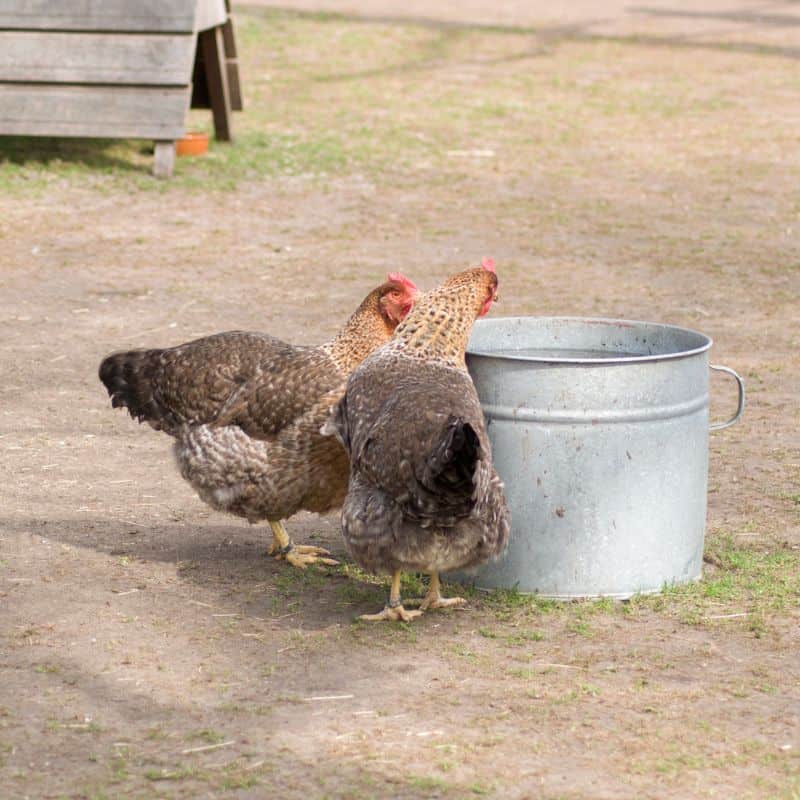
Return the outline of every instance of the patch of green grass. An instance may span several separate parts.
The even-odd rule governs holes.
[[[618,610],[621,605],[620,602],[608,597],[604,597],[596,600],[591,601],[585,604],[585,607],[589,613],[596,614],[608,614],[613,613]]]
[[[440,778],[428,776],[410,776],[407,781],[408,785],[416,789],[423,791],[430,791],[446,789],[448,788],[447,783]]]
[[[700,625],[711,624],[744,625],[756,636],[762,636],[768,628],[771,616],[780,613],[800,601],[800,553],[786,546],[774,545],[770,550],[739,544],[732,535],[710,535],[707,543],[705,575],[702,580],[687,584],[666,586],[660,595],[634,597],[629,603],[627,611],[633,613],[640,608],[647,608],[679,617],[685,624]]]
[[[674,616],[689,625],[723,624],[744,626],[756,637],[762,637],[769,628],[771,617],[800,602],[800,552],[779,544],[767,550],[739,543],[734,536],[713,534],[708,536],[706,559],[710,563],[702,580],[682,585],[665,585],[661,594],[635,596],[624,602],[617,602],[609,598],[565,603],[524,594],[514,589],[497,590],[479,595],[478,602],[494,613],[498,621],[521,626],[527,617],[548,613],[556,613],[563,617],[566,629],[579,636],[590,637],[594,635],[592,618],[616,614],[628,616],[647,610]],[[486,625],[478,630],[481,636],[517,645],[543,638],[539,631],[506,633],[502,628]]]
[[[78,732],[85,733],[98,733],[102,731],[102,727],[98,724],[93,722],[91,722],[84,725],[80,725],[76,726],[72,729]]]
[[[383,586],[387,585],[387,580],[385,576],[377,576],[362,569],[357,564],[346,562],[332,569],[338,573],[338,574],[354,582],[366,583],[377,586]]]
[[[460,657],[472,663],[476,663],[479,658],[479,654],[471,650],[466,646],[462,644],[455,644],[451,647],[451,651]]]
[[[311,590],[321,590],[326,583],[324,571],[314,568],[305,570],[287,569],[282,571],[273,579],[273,584],[279,593],[285,597],[295,597]]]
[[[514,668],[507,671],[507,676],[517,678],[524,680],[533,680],[541,674],[541,670],[537,670],[530,668]]]
[[[259,784],[259,778],[255,775],[251,773],[240,772],[230,772],[224,776],[220,782],[220,788],[225,791],[231,791],[251,788]]]
[[[359,605],[369,603],[377,603],[381,601],[381,595],[377,587],[370,585],[366,585],[350,582],[337,586],[336,591],[339,601],[344,605]]]
[[[403,573],[401,580],[401,594],[403,597],[414,598],[422,597],[427,590],[426,582],[421,575],[413,573]]]
[[[516,588],[509,589],[496,589],[482,595],[485,605],[494,611],[502,613],[506,611],[521,610],[537,613],[546,613],[563,609],[564,604],[559,601],[539,597],[538,595],[522,593]]]
[[[573,633],[586,637],[592,637],[594,633],[587,622],[579,618],[568,621],[567,625],[567,629]]]
[[[735,597],[737,593],[737,589],[735,579],[732,574],[726,574],[715,580],[704,581],[699,587],[701,594],[706,597],[722,600],[729,600]]]
[[[533,630],[527,631],[516,631],[509,633],[503,633],[484,627],[479,629],[478,633],[482,636],[486,638],[503,640],[510,645],[517,646],[521,646],[531,642],[535,642],[542,641],[545,637],[541,632]]]
[[[755,638],[760,638],[767,632],[767,623],[765,615],[759,611],[754,611],[749,615],[748,628],[753,634]]]
[[[450,783],[436,776],[417,775],[409,777],[406,782],[409,787],[418,791],[425,793],[425,797],[443,797],[464,798],[472,795],[481,796],[492,794],[495,790],[495,786],[477,782],[467,785]]]
[[[112,782],[116,783],[125,781],[129,777],[127,756],[119,751],[111,759],[109,766],[110,773]]]
[[[770,742],[751,740],[739,740],[720,753],[720,730],[701,723],[696,725],[699,732],[687,728],[682,741],[670,739],[651,739],[651,752],[631,761],[631,772],[646,775],[654,773],[673,779],[691,772],[717,770],[728,772],[734,767],[743,772],[749,768],[766,770],[766,775],[757,776],[753,782],[761,789],[757,794],[743,791],[741,796],[765,798],[781,798],[785,800],[792,796],[790,792],[800,787],[797,770],[797,755],[789,751],[780,751]]]
[[[668,757],[662,758],[654,764],[655,771],[661,774],[676,775],[688,770],[697,770],[705,768],[708,763],[706,758],[702,754],[684,752]]]

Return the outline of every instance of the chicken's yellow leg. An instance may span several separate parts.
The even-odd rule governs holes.
[[[293,566],[303,569],[309,564],[316,562],[328,565],[337,565],[339,561],[323,556],[329,556],[330,552],[326,549],[313,546],[297,546],[293,543],[281,521],[274,521],[270,520],[269,523],[273,533],[273,540],[269,552],[276,560],[284,559]]]
[[[360,619],[367,621],[381,621],[385,620],[409,622],[415,618],[422,615],[422,611],[411,611],[407,610],[403,607],[400,593],[401,570],[396,570],[393,574],[389,597],[389,603],[382,611],[376,614],[369,614],[361,615]]]
[[[442,608],[465,605],[467,601],[463,597],[443,598],[440,592],[440,582],[438,573],[435,572],[430,574],[430,581],[428,590],[420,605],[420,610],[424,611],[428,609]]]

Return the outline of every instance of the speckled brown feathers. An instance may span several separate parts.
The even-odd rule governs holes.
[[[503,551],[509,532],[509,516],[500,481],[492,465],[490,447],[477,395],[464,363],[464,351],[474,318],[487,310],[496,293],[497,277],[485,268],[457,274],[438,289],[421,297],[392,339],[367,358],[350,376],[345,397],[338,404],[325,431],[335,431],[351,456],[351,481],[341,516],[348,551],[361,566],[375,573],[409,570],[433,573],[476,565]]]
[[[108,356],[101,364],[99,376],[108,389],[114,407],[127,406],[131,416],[173,436],[180,436],[185,425],[236,425],[250,436],[263,439],[274,435],[307,409],[315,396],[335,388],[346,374],[334,362],[330,354],[323,348],[294,346],[266,334],[232,331],[206,337],[168,349],[124,352]]]
[[[175,455],[182,475],[211,506],[252,520],[283,520],[301,509],[323,512],[340,504],[346,491],[348,463],[346,454],[337,441],[322,436],[319,429],[344,390],[347,375],[369,352],[390,338],[396,326],[413,303],[416,287],[400,275],[370,293],[332,342],[316,347],[298,347],[264,334],[234,331],[210,336],[169,349],[125,352],[111,355],[102,362],[99,373],[115,407],[126,406],[133,417],[175,437]]]

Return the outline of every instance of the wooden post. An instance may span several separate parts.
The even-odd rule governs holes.
[[[231,0],[225,0],[225,7],[227,19],[223,26],[223,36],[231,101],[231,107],[233,111],[243,111],[243,103],[238,66],[238,56],[231,12]]]
[[[154,149],[154,158],[153,173],[155,177],[162,178],[169,178],[173,174],[175,159],[175,141],[156,141]]]
[[[233,141],[232,120],[232,112],[222,28],[218,26],[199,33],[199,42],[202,52],[213,116],[216,138],[221,141]]]
[[[232,110],[237,111],[243,110],[243,103],[238,66],[238,56],[233,28],[233,20],[229,17],[222,28],[229,88],[231,105]]]

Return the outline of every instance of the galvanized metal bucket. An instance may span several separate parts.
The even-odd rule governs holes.
[[[486,416],[496,469],[503,480],[512,516],[512,533],[506,555],[465,578],[481,588],[506,587],[557,598],[608,596],[618,598],[658,591],[666,585],[698,579],[701,574],[706,512],[709,432],[734,424],[744,407],[744,382],[731,368],[709,365],[710,338],[701,333],[671,325],[608,319],[522,317],[477,321],[468,347],[467,362]],[[729,421],[709,426],[709,367],[733,375],[738,385],[738,408]]]

